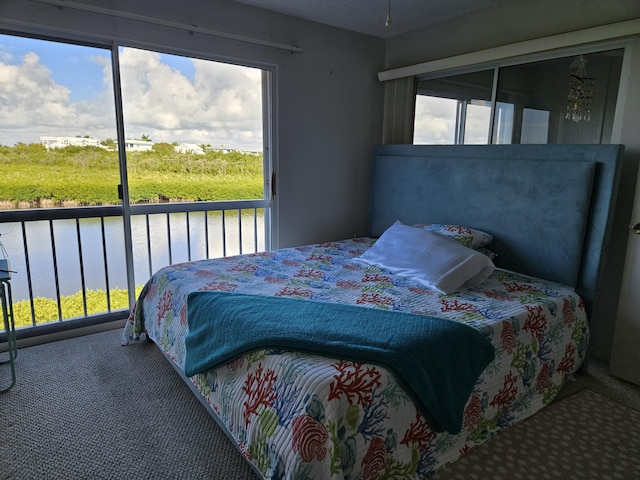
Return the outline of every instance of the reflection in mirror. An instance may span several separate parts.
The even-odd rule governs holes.
[[[513,106],[513,131],[510,143],[560,143],[565,144],[588,143],[610,143],[624,49],[612,50],[505,67],[499,70],[497,101]],[[497,115],[494,119],[494,131],[500,131],[501,120]],[[567,108],[573,112],[567,117]]]
[[[499,68],[492,128],[491,113],[494,69],[436,78],[422,78],[417,80],[414,129],[414,144],[485,144],[490,142],[496,144],[525,143],[610,143],[624,50],[624,48],[527,63]]]
[[[493,70],[487,70],[442,78],[418,81],[417,86],[414,137],[414,144],[487,144],[489,139],[492,87],[494,74]]]

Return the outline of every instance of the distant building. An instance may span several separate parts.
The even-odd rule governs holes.
[[[144,151],[152,151],[153,147],[153,142],[149,141],[139,140],[125,139],[125,151],[137,151],[139,152]]]
[[[86,147],[88,146],[108,149],[108,147],[104,146],[98,140],[88,137],[48,136],[40,136],[40,142],[48,149],[57,149],[72,146]],[[152,151],[153,142],[148,141],[127,139],[125,142],[125,147],[126,151]]]
[[[98,140],[88,137],[47,136],[40,136],[40,142],[48,149],[58,149],[71,146],[86,147],[98,147],[107,150],[115,150],[104,145]],[[153,150],[153,142],[143,140],[125,139],[125,150],[129,152],[145,152]],[[174,146],[174,150],[179,153],[188,154],[205,155],[205,150],[202,146],[194,143],[181,143]],[[220,152],[225,154],[235,151],[245,154],[249,154],[258,156],[263,152],[238,150],[221,147],[222,148],[215,148],[208,146],[206,150]],[[114,140],[113,147],[117,144]]]
[[[175,151],[179,153],[186,153],[191,154],[204,155],[205,153],[202,147],[196,144],[190,143],[181,143],[174,147]]]
[[[99,141],[89,137],[70,137],[62,136],[58,137],[50,136],[40,136],[40,142],[48,149],[58,149],[73,146],[85,147],[88,146],[105,148]]]

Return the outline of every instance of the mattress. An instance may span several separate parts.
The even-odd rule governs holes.
[[[400,386],[397,374],[381,365],[313,354],[297,349],[263,348],[246,352],[230,361],[188,379],[257,474],[265,478],[328,479],[425,478],[465,454],[501,430],[532,415],[551,402],[584,359],[590,335],[583,301],[570,287],[498,269],[479,287],[445,295],[375,267],[354,260],[373,244],[373,238],[359,238],[240,256],[176,264],[159,270],[144,287],[122,335],[124,344],[139,338],[143,332],[154,341],[179,371],[184,372],[186,352],[188,294],[201,290],[302,299],[433,316],[469,325],[487,337],[495,348],[495,357],[480,375],[465,406],[461,432],[437,432],[431,428],[410,393]]]

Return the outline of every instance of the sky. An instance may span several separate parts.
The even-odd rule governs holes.
[[[261,71],[257,69],[130,48],[120,48],[119,53],[126,138],[135,139],[147,136],[154,142],[194,143],[241,150],[262,151],[262,88]],[[40,136],[89,136],[98,140],[116,139],[116,130],[110,50],[10,36],[0,34],[0,144],[11,146],[17,143],[40,143]]]
[[[451,99],[431,97],[423,95],[416,96],[414,135],[414,143],[419,144],[453,144],[455,140],[455,134],[457,102]]]

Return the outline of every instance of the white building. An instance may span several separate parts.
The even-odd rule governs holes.
[[[82,147],[91,146],[106,149],[108,148],[100,143],[100,141],[89,137],[47,136],[40,136],[40,142],[48,149],[53,149],[64,148],[70,146],[77,146]],[[126,151],[152,151],[153,143],[154,142],[141,140],[125,139],[125,147]]]
[[[125,151],[152,151],[153,143],[154,142],[141,140],[125,139]]]
[[[98,140],[88,137],[78,137],[56,136],[40,136],[40,142],[48,149],[58,149],[73,146],[85,147],[88,146],[105,148]]]
[[[205,153],[202,147],[199,145],[191,143],[181,143],[174,147],[175,151],[179,153],[187,153],[200,155],[204,155]]]

